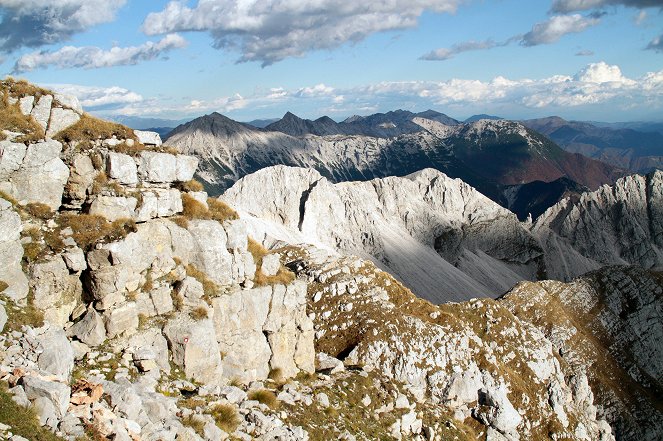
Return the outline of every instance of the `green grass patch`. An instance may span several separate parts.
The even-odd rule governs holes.
[[[13,401],[11,393],[9,392],[5,383],[0,383],[0,422],[11,427],[11,432],[16,435],[19,435],[32,441],[62,441],[64,440],[39,425],[37,414],[32,407],[26,408],[20,406]]]

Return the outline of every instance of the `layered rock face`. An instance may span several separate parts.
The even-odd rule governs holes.
[[[157,135],[147,132],[133,133],[130,129],[95,119],[61,104],[69,101],[40,92],[42,97],[10,96],[28,124],[39,124],[46,137],[27,141],[18,133],[4,132],[0,147],[0,290],[3,296],[0,323],[13,332],[1,338],[5,344],[0,370],[18,404],[37,408],[41,424],[72,440],[83,435],[84,428],[94,426],[101,435],[122,439],[198,439],[197,433],[190,434],[177,416],[177,405],[159,392],[163,388],[178,394],[181,388],[194,390],[203,385],[217,398],[227,383],[246,384],[265,379],[275,371],[282,380],[315,370],[312,323],[306,312],[306,284],[294,281],[277,257],[250,239],[246,226],[231,208],[208,197],[192,179],[199,160],[161,145]],[[276,418],[269,426],[247,429],[256,436],[270,431],[286,440],[296,432]],[[228,437],[212,419],[207,439]],[[268,418],[256,408],[246,418]],[[230,406],[248,400],[246,393],[235,387],[244,396]],[[108,395],[107,405],[98,403],[102,393]],[[84,382],[71,380],[74,369]]]
[[[387,178],[370,181],[333,184],[313,170],[276,166],[243,178],[222,196],[225,201],[260,218],[280,222],[287,227],[298,230],[313,243],[321,242],[342,252],[371,258],[381,266],[387,268],[420,296],[436,302],[467,299],[478,296],[498,296],[518,281],[535,277],[541,251],[535,239],[515,216],[458,179],[451,179],[439,171],[427,169],[403,178]]]
[[[645,176],[635,175],[620,179],[612,186],[604,186],[594,192],[584,194],[578,199],[565,199],[549,209],[536,221],[532,231],[540,240],[545,251],[548,276],[557,279],[567,279],[607,264],[636,264],[646,268],[655,268],[663,266],[663,172],[657,171]]]

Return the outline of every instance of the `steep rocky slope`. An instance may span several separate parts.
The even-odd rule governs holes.
[[[632,263],[647,268],[663,267],[663,172],[657,171],[645,176],[635,175],[620,179],[612,186],[604,186],[594,192],[582,194],[579,198],[565,199],[547,210],[534,224],[532,231],[539,238],[545,253],[546,266],[549,278],[568,279],[600,265]]]
[[[211,193],[220,193],[241,177],[265,167],[278,164],[314,168],[333,182],[370,179],[391,176],[402,176],[426,168],[435,168],[450,176],[462,179],[498,203],[506,204],[503,185],[521,184],[536,180],[552,181],[564,176],[591,188],[614,181],[621,172],[601,162],[588,159],[580,155],[567,153],[544,137],[516,122],[482,120],[468,124],[447,125],[438,121],[443,115],[430,111],[417,115],[409,114],[405,120],[410,128],[404,132],[391,135],[349,130],[349,125],[368,124],[372,127],[384,118],[393,118],[387,114],[380,114],[337,125],[352,134],[317,136],[307,133],[328,133],[322,126],[315,130],[309,127],[312,123],[290,115],[276,123],[276,127],[290,126],[284,131],[294,135],[248,127],[216,113],[199,118],[174,130],[168,138],[168,143],[176,146],[186,153],[200,158],[202,170],[199,175]]]
[[[311,243],[323,243],[346,254],[354,254],[372,259],[379,265],[394,274],[419,295],[437,303],[452,300],[463,300],[478,296],[495,296],[504,292],[519,280],[536,278],[541,251],[535,239],[512,213],[496,204],[459,179],[452,179],[437,170],[427,169],[402,178],[393,177],[363,182],[332,183],[314,170],[276,166],[242,178],[222,196],[225,202],[258,217],[282,223],[286,227],[298,230]]]

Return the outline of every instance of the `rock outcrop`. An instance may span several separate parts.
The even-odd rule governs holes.
[[[420,296],[436,302],[467,299],[478,296],[498,296],[519,280],[535,278],[541,251],[536,240],[515,216],[458,179],[451,179],[437,170],[427,169],[403,178],[387,178],[370,181],[333,184],[313,170],[274,166],[241,179],[221,197],[230,204],[262,219],[271,220],[298,231],[312,243],[320,242],[345,253],[368,257],[394,274]]]
[[[646,268],[655,268],[663,266],[663,172],[657,171],[644,176],[634,175],[620,179],[612,186],[604,186],[594,192],[584,194],[578,199],[565,199],[546,211],[534,224],[532,232],[539,237],[545,252],[547,275],[552,278],[566,280],[603,265],[626,264],[636,264]]]

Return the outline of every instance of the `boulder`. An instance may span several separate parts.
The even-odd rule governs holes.
[[[278,254],[268,254],[263,257],[262,262],[261,269],[264,275],[269,276],[273,276],[277,274],[281,266],[280,259]]]
[[[26,116],[30,114],[34,106],[35,97],[30,95],[24,97],[19,100],[19,106],[22,114]]]
[[[124,218],[133,218],[135,209],[137,204],[137,199],[133,197],[119,197],[98,195],[92,202],[89,209],[89,214],[102,216],[108,220],[113,221]]]
[[[39,99],[34,107],[31,112],[31,115],[36,122],[41,126],[44,131],[47,129],[50,117],[53,99],[53,95],[42,95]]]
[[[263,332],[263,327],[267,319],[271,297],[271,287],[264,287],[254,289],[237,291],[231,294],[218,297],[213,300],[213,317],[215,330],[220,349],[224,354],[222,363],[225,377],[246,382],[266,378],[270,370],[269,364],[272,354],[269,344]]]
[[[54,375],[63,381],[68,381],[73,370],[74,364],[74,351],[64,332],[61,329],[53,328],[47,332],[39,336],[39,343],[42,348],[42,352],[38,355],[37,363],[40,370]]]
[[[166,323],[163,331],[169,343],[174,362],[183,369],[186,377],[205,383],[220,382],[223,371],[219,346],[216,339],[214,325],[211,319],[194,320],[187,315],[180,314]]]
[[[0,304],[0,333],[2,333],[6,324],[8,318],[4,305]]]
[[[48,140],[28,145],[19,167],[12,172],[15,167],[15,162],[21,155],[21,149],[16,149],[13,144],[9,146],[10,153],[7,166],[5,164],[4,153],[1,162],[0,174],[6,174],[5,182],[0,182],[0,190],[6,192],[19,201],[30,202],[40,202],[50,206],[54,211],[60,207],[65,185],[69,177],[69,168],[59,157],[63,145],[54,140]]]
[[[190,257],[191,262],[200,270],[206,273],[213,281],[222,286],[233,284],[232,260],[231,256],[227,249],[227,236],[225,230],[218,222],[211,220],[193,220],[189,221],[188,230],[192,237],[195,248]]]
[[[142,202],[140,206],[136,211],[136,221],[143,222],[153,218],[171,216],[183,211],[183,206],[180,192],[176,189],[151,189],[142,192]]]
[[[80,115],[71,109],[66,109],[58,107],[54,107],[51,111],[50,119],[48,129],[46,132],[46,137],[51,138],[61,131],[76,123],[80,120]]]
[[[162,144],[161,136],[156,132],[152,131],[134,130],[134,133],[138,139],[139,142],[143,144],[148,145],[158,146]]]
[[[503,434],[507,434],[515,431],[518,426],[522,421],[522,417],[510,402],[503,388],[496,389],[481,389],[479,403],[483,405],[477,412],[478,419],[487,425],[491,426]]]
[[[5,140],[0,142],[0,152],[3,152],[0,156],[0,181],[8,180],[13,173],[19,170],[23,162],[23,160],[27,151],[27,146],[22,143],[15,143]]]
[[[92,185],[97,173],[89,156],[81,153],[76,153],[71,161],[70,176],[65,189],[65,196],[71,200],[71,203],[76,203],[81,206],[86,200],[88,190]]]
[[[185,182],[193,179],[194,174],[197,169],[199,160],[195,156],[183,155],[176,155],[176,180],[181,182]]]
[[[91,346],[96,346],[102,344],[106,338],[106,331],[104,323],[100,314],[93,308],[89,307],[85,316],[68,330],[69,335],[77,338],[84,343]]]
[[[140,153],[138,161],[138,170],[141,178],[145,181],[155,183],[169,183],[177,180],[177,160],[175,155],[164,153],[148,151],[144,151]]]
[[[70,394],[70,388],[65,384],[52,381],[48,381],[32,376],[26,376],[22,378],[23,388],[28,399],[33,401],[41,397],[46,398],[52,402],[55,408],[56,412],[58,418],[62,418],[65,414],[69,404]]]
[[[15,301],[20,300],[26,297],[29,289],[28,280],[22,269],[21,262],[23,255],[23,248],[19,240],[22,227],[20,216],[13,209],[11,203],[5,200],[0,197],[0,280],[8,285],[2,293],[6,296]]]
[[[128,155],[113,152],[109,152],[106,161],[106,170],[110,178],[115,179],[122,184],[134,185],[138,183],[138,176],[136,163],[132,157]]]
[[[62,253],[62,257],[66,265],[70,271],[77,273],[87,269],[87,265],[84,252],[81,248],[77,247],[72,247],[67,249]]]
[[[75,307],[81,301],[82,287],[79,278],[74,275],[70,275],[69,270],[60,256],[55,256],[50,260],[32,265],[30,271],[30,287],[33,293],[33,305],[38,309],[44,312],[44,319],[48,322],[62,326],[68,321],[69,316]]]
[[[83,109],[77,97],[73,95],[69,95],[55,92],[54,96],[55,100],[61,104],[62,106],[67,107],[75,111],[76,113],[81,114],[83,113]]]
[[[139,323],[136,302],[129,302],[121,306],[109,310],[104,313],[104,320],[108,337],[112,338],[124,332],[128,332],[135,331],[138,327]]]

